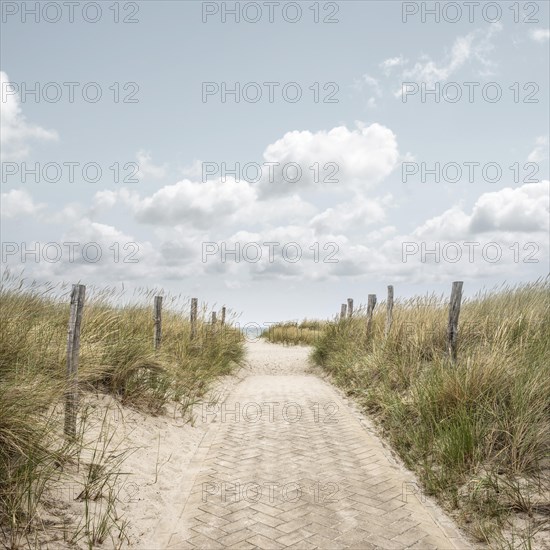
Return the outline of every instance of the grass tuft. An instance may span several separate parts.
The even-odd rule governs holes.
[[[80,411],[78,422],[80,436],[70,443],[63,439],[63,397],[66,390],[66,354],[70,288],[65,285],[37,284],[5,271],[0,286],[0,308],[3,314],[0,329],[0,532],[4,545],[9,548],[40,546],[40,532],[43,527],[40,510],[49,486],[75,467],[83,477],[84,516],[68,540],[86,540],[89,546],[103,542],[114,525],[122,538],[125,523],[116,516],[116,480],[120,474],[120,464],[114,465],[108,461],[105,447],[95,448],[87,470],[82,461],[89,446],[84,435],[94,429],[84,406]],[[153,319],[152,304],[155,291],[144,289],[129,303],[121,304],[123,296],[115,290],[89,287],[84,309],[78,377],[80,393],[101,392],[114,396],[119,403],[152,414],[162,414],[169,402],[184,414],[206,391],[210,383],[218,376],[229,373],[244,355],[244,338],[232,324],[235,316],[229,315],[225,326],[213,326],[206,321],[206,304],[199,316],[196,337],[191,341],[191,328],[188,320],[189,302],[178,297],[164,296],[162,343],[158,351],[153,350]]]
[[[447,301],[435,295],[395,303],[393,324],[387,339],[384,334],[385,303],[376,308],[370,335],[366,331],[366,316],[360,311],[354,318],[328,323],[313,344],[313,359],[331,374],[335,382],[356,398],[378,421],[394,447],[409,467],[417,472],[426,492],[436,496],[451,509],[458,509],[463,522],[479,539],[508,547],[511,538],[505,534],[513,531],[515,540],[528,547],[530,538],[548,518],[550,484],[548,475],[550,450],[550,319],[548,293],[548,280],[478,295],[463,303],[460,318],[457,364],[453,365],[448,359],[446,345]],[[518,511],[527,517],[522,536],[513,530]]]

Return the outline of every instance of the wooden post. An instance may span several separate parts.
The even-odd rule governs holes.
[[[388,285],[387,290],[386,318],[385,333],[385,337],[387,338],[389,334],[391,328],[392,322],[393,307],[394,293],[394,289],[392,285]]]
[[[221,316],[220,321],[221,329],[220,327],[222,337],[225,338],[228,334],[225,327],[226,312],[226,308],[224,305],[221,310]]]
[[[154,299],[154,349],[157,350],[160,348],[161,340],[161,317],[163,296],[155,296]]]
[[[352,317],[353,309],[353,300],[352,298],[348,298],[347,301],[347,310],[348,318],[350,318]]]
[[[346,318],[347,305],[345,304],[341,304],[340,317],[341,321],[342,320]]]
[[[213,336],[215,335],[217,327],[216,328],[217,319],[217,315],[215,311],[212,311],[211,316],[210,335]]]
[[[458,282],[453,282],[449,310],[448,328],[447,332],[448,349],[451,360],[455,363],[457,356],[457,346],[458,324],[461,304],[463,281],[456,281]]]
[[[70,313],[68,327],[67,350],[67,390],[65,396],[65,415],[64,432],[66,436],[73,438],[76,436],[76,426],[78,402],[78,371],[80,340],[80,332],[82,320],[86,286],[75,283],[72,287],[70,302]]]
[[[191,340],[195,339],[196,335],[197,323],[197,316],[198,302],[197,298],[192,298],[191,303],[190,321],[191,325]]]
[[[367,315],[367,333],[370,334],[372,325],[373,312],[377,301],[376,296],[375,294],[369,294],[368,296]]]

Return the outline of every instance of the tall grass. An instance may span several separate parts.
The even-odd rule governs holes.
[[[68,443],[62,439],[62,416],[58,412],[66,387],[65,379],[69,288],[65,286],[39,285],[4,272],[0,288],[0,308],[2,315],[0,330],[0,527],[8,546],[14,548],[29,544],[33,533],[38,528],[37,511],[42,497],[51,479],[55,478],[64,465],[78,460],[82,453],[83,437]],[[79,367],[80,392],[99,391],[113,395],[120,403],[154,414],[160,414],[168,403],[175,403],[184,416],[192,404],[204,394],[210,382],[218,376],[229,373],[244,354],[243,336],[231,325],[233,318],[223,327],[210,325],[205,321],[206,305],[199,316],[197,335],[191,342],[188,318],[189,304],[178,297],[165,296],[162,329],[162,344],[158,351],[153,350],[153,332],[152,291],[141,290],[138,304],[113,305],[113,301],[121,302],[122,296],[114,290],[89,288],[84,310]],[[84,413],[79,418],[81,434],[86,432],[86,419]],[[104,536],[106,525],[104,521],[100,526]]]
[[[481,294],[463,304],[460,319],[457,363],[453,365],[447,357],[446,343],[447,301],[435,295],[395,303],[393,326],[387,339],[384,334],[385,304],[380,304],[374,316],[372,330],[367,335],[365,315],[329,324],[314,345],[313,358],[321,365],[380,422],[386,435],[409,467],[416,470],[427,493],[435,495],[449,508],[458,510],[463,522],[477,538],[496,545],[513,545],[505,534],[513,531],[520,515],[526,526],[518,544],[528,547],[533,534],[544,527],[548,519],[550,482],[548,477],[550,448],[550,358],[548,280]]]
[[[262,333],[262,337],[268,341],[274,343],[281,343],[284,345],[313,345],[319,337],[326,323],[325,321],[310,320],[306,319],[301,322],[283,322],[272,325]]]

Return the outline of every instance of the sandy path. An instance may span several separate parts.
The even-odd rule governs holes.
[[[227,384],[225,402],[197,409],[197,423],[202,436],[186,466],[172,472],[172,485],[164,488],[162,511],[156,527],[137,546],[142,549],[224,548],[261,549],[279,548],[330,549],[440,549],[471,548],[444,514],[421,494],[411,474],[400,467],[370,428],[367,420],[332,386],[310,371],[307,362],[308,348],[280,346],[259,342],[248,345],[247,364],[233,381]]]

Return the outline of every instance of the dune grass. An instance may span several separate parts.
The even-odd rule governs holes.
[[[11,548],[32,547],[41,528],[38,509],[50,483],[69,464],[77,464],[84,451],[88,420],[83,410],[79,416],[79,436],[72,442],[62,438],[63,416],[60,412],[65,389],[67,331],[70,287],[34,284],[5,271],[0,289],[0,309],[3,315],[0,330],[0,526],[5,545]],[[164,296],[162,344],[158,352],[153,349],[153,291],[142,290],[132,303],[115,306],[113,302],[121,303],[122,295],[112,289],[88,288],[82,325],[79,373],[80,393],[100,392],[114,396],[118,402],[151,414],[161,414],[168,403],[175,403],[183,416],[201,397],[216,377],[229,373],[244,354],[243,336],[231,325],[235,318],[230,315],[225,325],[213,327],[205,321],[207,306],[203,306],[196,337],[190,341],[189,303],[179,297]],[[112,484],[104,483],[100,492],[105,504],[101,521],[88,516],[77,532],[92,545],[105,540],[106,533],[116,522],[112,508],[115,498]],[[92,452],[95,462],[94,471],[109,470],[108,479],[116,478],[116,469],[98,459],[104,452]]]
[[[463,302],[459,326],[458,359],[456,364],[450,363],[446,348],[447,299],[434,295],[395,303],[393,324],[387,339],[384,334],[385,304],[381,302],[376,309],[370,334],[366,334],[366,318],[362,312],[350,319],[329,323],[314,344],[313,359],[331,374],[335,382],[356,398],[375,418],[408,467],[416,471],[426,493],[434,495],[448,508],[456,511],[462,523],[479,539],[496,547],[535,548],[536,533],[548,529],[550,445],[550,331],[549,286],[547,280],[512,288],[504,287]]]
[[[262,337],[268,341],[274,343],[281,343],[284,345],[313,345],[319,337],[326,323],[325,321],[310,320],[306,319],[301,322],[283,322],[272,325],[262,333]]]

